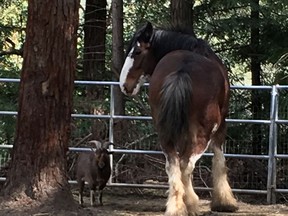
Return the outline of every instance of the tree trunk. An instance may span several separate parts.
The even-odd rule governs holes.
[[[106,0],[86,0],[85,20],[84,29],[84,45],[83,68],[84,80],[97,80],[97,81],[105,79],[105,52],[106,30],[106,14],[107,12],[106,7],[107,3]],[[87,93],[86,96],[88,101],[90,101],[90,106],[87,107],[89,113],[96,114],[103,113],[102,107],[97,104],[102,104],[102,102],[105,98],[103,86],[89,85],[86,88]],[[108,131],[106,127],[102,127],[105,125],[105,120],[95,119],[93,122],[91,130],[92,134],[91,139],[100,140],[105,140]]]
[[[118,81],[121,70],[123,65],[124,60],[124,56],[123,27],[123,0],[112,0],[112,58],[112,69],[114,73],[113,79]],[[128,120],[118,119],[113,121],[114,129],[114,141],[118,146],[121,142],[124,144],[127,140],[128,126]],[[112,88],[113,89],[115,109],[115,115],[125,115],[125,104],[124,95],[121,91],[118,84]],[[116,183],[118,178],[116,175],[115,177]]]
[[[259,26],[260,19],[259,16],[259,0],[252,0],[253,4],[251,7],[251,33],[251,40],[250,44],[251,50],[251,65],[252,81],[252,85],[261,85],[261,61],[259,58],[260,35]]]
[[[193,31],[193,5],[194,7],[195,0],[171,0],[171,6],[170,4],[171,14],[171,20],[173,25],[184,27]]]
[[[70,129],[74,75],[76,66],[76,50],[78,19],[79,1],[69,0],[64,1],[36,0],[28,0],[28,18],[26,32],[26,40],[24,50],[24,59],[20,85],[18,114],[17,123],[16,136],[12,154],[12,159],[5,184],[4,195],[20,198],[30,198],[47,203],[56,203],[55,207],[70,208],[74,207],[73,203],[73,199],[67,179],[66,156],[70,134]]]
[[[83,66],[84,78],[90,80],[103,80],[105,75],[105,56],[106,22],[106,7],[107,3],[106,0],[86,0],[85,20],[84,29],[84,47]],[[89,99],[94,99],[98,100],[104,97],[103,92],[103,86],[88,86],[87,92]]]
[[[259,0],[254,0],[252,1],[251,10],[251,40],[250,44],[251,50],[251,67],[252,81],[252,85],[261,85],[261,61],[259,58],[259,45],[260,41],[259,22]],[[260,144],[262,139],[261,138],[261,125],[256,124],[252,126],[252,144],[253,154],[261,154],[261,149],[259,149]],[[252,107],[253,119],[261,119],[261,116],[258,115],[261,113],[261,105],[262,107],[259,91],[255,90],[253,91],[252,92]]]
[[[112,48],[112,68],[116,75],[116,80],[119,80],[119,76],[123,65],[124,60],[123,43],[123,0],[113,0],[112,3],[112,39],[113,43]],[[120,115],[124,114],[124,96],[119,87],[120,86],[115,86],[114,88],[115,104],[115,114],[120,114]]]

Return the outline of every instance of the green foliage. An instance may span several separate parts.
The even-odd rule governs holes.
[[[127,43],[129,41],[136,29],[147,21],[148,21],[152,22],[155,26],[160,25],[168,22],[170,9],[169,8],[169,1],[165,0],[153,1],[148,1],[132,0],[130,1],[124,1],[124,39]]]
[[[260,33],[260,52],[256,54],[261,57],[262,73],[264,84],[273,84],[277,83],[288,84],[287,60],[288,40],[284,40],[288,33],[288,5],[286,1],[278,0],[261,0],[259,10],[261,19],[257,20],[251,19],[251,9],[258,9],[258,5],[253,5],[251,0],[225,0],[221,1],[205,0],[195,1],[194,14],[194,28],[197,35],[206,39],[225,62],[231,70],[230,79],[232,84],[249,84],[250,71],[249,66],[252,51],[250,45],[250,35],[251,27],[259,27]],[[27,1],[21,0],[14,0],[8,1],[0,0],[0,77],[19,78],[22,61],[22,57],[18,55],[10,55],[14,52],[22,49],[25,38],[25,28],[27,16]],[[156,26],[168,24],[170,15],[169,0],[150,1],[146,0],[130,0],[124,2],[124,39],[126,45],[138,26],[149,20]],[[76,85],[74,97],[74,113],[90,113],[93,107],[97,107],[98,111],[106,114],[110,113],[109,103],[110,91],[109,86],[103,87],[103,101],[97,101],[87,100],[86,89],[83,85]],[[254,118],[251,109],[251,94],[246,91],[234,91],[231,97],[230,118]],[[17,102],[18,88],[17,84],[0,83],[0,110],[17,110]],[[147,103],[147,95],[146,88],[142,88],[142,93],[136,98],[125,98],[127,102],[125,107],[127,115],[150,115],[150,109]],[[15,123],[15,117],[0,117],[0,143],[10,143],[14,133]],[[78,40],[77,79],[82,79],[83,47],[84,32],[83,34],[84,13],[81,9],[80,26],[78,32]],[[114,77],[111,68],[112,27],[108,24],[106,42],[106,73],[101,80],[110,80]],[[260,98],[263,102],[263,114],[259,115],[259,119],[268,119],[270,106],[270,92],[261,93]],[[88,133],[93,123],[80,120],[75,122],[75,127],[79,129],[74,138],[84,136]],[[232,140],[240,139],[244,137],[251,141],[251,134],[247,133],[241,135],[236,132],[240,129],[233,126],[229,133],[233,134]],[[151,129],[151,125],[146,126],[141,123],[135,123],[142,135]],[[283,94],[280,105],[285,107],[287,102],[287,94]],[[286,114],[282,117],[287,118]]]
[[[19,0],[14,1],[9,1],[8,4],[5,0],[1,5],[0,1],[0,51],[1,55],[0,56],[0,72],[1,77],[19,77],[19,71],[21,67],[22,62],[22,58],[17,56],[11,55],[22,48],[24,43],[25,35],[24,30],[26,25],[27,11],[27,1]],[[2,55],[1,51],[6,52],[8,55]]]
[[[18,55],[19,51],[23,46],[25,35],[24,31],[26,23],[27,11],[27,1],[21,0],[14,0],[10,1],[0,1],[0,78],[19,78],[20,74],[20,70],[22,62],[22,57]],[[17,110],[18,84],[12,83],[0,83],[0,111],[13,111]],[[16,125],[16,116],[8,116],[0,115],[0,144],[12,144],[13,142]]]
[[[277,62],[286,51],[287,54],[288,44],[287,40],[283,40],[287,34],[288,29],[287,8],[287,4],[280,0],[276,1],[260,1],[260,6],[259,10],[260,16],[260,20],[255,20],[250,17],[251,8],[258,9],[257,5],[253,5],[250,0],[232,1],[234,0],[227,0],[223,1],[205,1],[195,7],[195,24],[196,33],[206,38],[217,52],[226,59],[233,71],[239,79],[239,73],[237,69],[239,64],[245,64],[249,65],[249,59],[254,51],[250,48],[250,32],[251,27],[259,27],[260,33],[260,52],[256,54],[260,57],[262,65],[263,73],[263,80],[267,85],[272,84],[271,79],[266,79],[265,74],[265,65]],[[241,69],[245,71],[244,77],[249,71],[249,67]],[[277,68],[280,70],[288,70],[283,68]],[[236,76],[231,75],[231,79]]]

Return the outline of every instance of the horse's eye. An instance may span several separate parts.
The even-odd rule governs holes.
[[[137,50],[137,48],[134,52],[134,56],[135,54],[136,56],[141,54],[141,50]]]

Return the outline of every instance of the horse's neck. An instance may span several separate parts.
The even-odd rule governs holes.
[[[191,35],[175,32],[163,30],[156,30],[154,33],[153,37],[152,42],[153,53],[157,62],[167,54],[172,51],[181,49],[182,50],[189,50],[194,51],[200,54],[200,52],[203,53],[205,48],[203,46],[202,48],[202,43],[198,45],[198,40],[192,35]]]
[[[198,54],[206,57],[214,61],[223,66],[224,66],[222,61],[220,59],[205,41],[201,39],[198,39],[192,35],[178,33],[176,32],[168,32],[164,30],[156,30],[154,33],[152,42],[153,54],[157,63],[167,54],[172,51],[181,49],[184,50],[189,50]]]

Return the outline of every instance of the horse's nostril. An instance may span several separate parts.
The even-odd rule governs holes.
[[[126,82],[123,86],[124,91],[127,92],[127,85]]]
[[[133,90],[130,86],[129,88],[129,86],[126,82],[123,86],[124,88],[124,92],[125,90],[126,94],[131,94]]]

